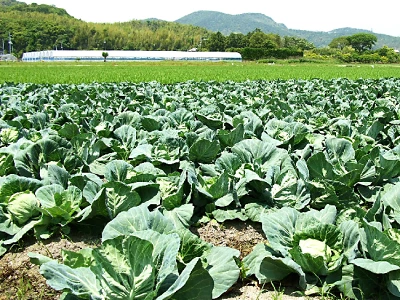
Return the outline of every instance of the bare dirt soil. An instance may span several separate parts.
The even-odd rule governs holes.
[[[101,236],[101,231],[92,230],[94,228],[82,227],[88,230],[86,232],[76,230],[72,230],[70,235],[62,237],[58,236],[54,236],[47,240],[37,241],[34,237],[26,238],[20,243],[12,247],[4,256],[0,258],[0,300],[11,299],[26,300],[30,299],[35,300],[46,300],[59,299],[60,293],[47,286],[45,278],[39,272],[39,266],[32,264],[28,256],[28,252],[33,252],[48,256],[61,261],[61,250],[64,249],[74,251],[89,247],[95,247],[99,245]]]
[[[246,222],[230,221],[220,224],[213,220],[205,225],[192,231],[200,236],[204,240],[216,246],[227,246],[239,250],[241,254],[240,260],[251,252],[255,245],[266,240],[261,228],[261,224],[252,222]],[[270,285],[260,286],[255,278],[242,280],[241,278],[230,290],[218,299],[225,300],[265,300],[269,299],[284,300],[302,300],[307,298],[298,293],[297,294],[294,281],[290,279],[284,282],[284,286],[276,286]]]
[[[0,300],[17,299],[26,299],[41,300],[59,299],[60,293],[48,287],[45,280],[39,273],[39,267],[31,263],[28,256],[28,252],[36,252],[57,259],[61,260],[61,249],[76,251],[89,247],[96,247],[100,242],[101,232],[90,231],[83,232],[80,227],[81,232],[73,231],[70,235],[62,237],[56,236],[48,240],[38,241],[34,238],[26,239],[18,245],[11,248],[9,252],[0,258]],[[239,250],[242,258],[250,252],[256,244],[265,240],[260,225],[252,222],[237,222],[233,221],[222,224],[211,222],[199,228],[195,228],[191,230],[206,241],[218,246],[228,246]],[[296,293],[296,289],[290,280],[285,286],[259,286],[256,280],[240,280],[226,293],[219,299],[230,300],[261,300],[272,299],[287,300],[294,299],[301,300],[306,298]]]

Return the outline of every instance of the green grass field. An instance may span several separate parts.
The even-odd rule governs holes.
[[[139,82],[158,81],[162,83],[180,82],[189,80],[204,81],[214,80],[219,81],[225,81],[230,80],[239,81],[264,79],[268,80],[279,79],[306,79],[317,78],[326,79],[346,77],[350,79],[367,78],[400,77],[400,65],[346,65],[334,64],[298,63],[266,64],[249,62],[235,63],[175,62],[128,62],[116,63],[112,62],[102,63],[77,62],[71,63],[8,63],[2,62],[0,66],[0,83],[9,82],[19,82],[48,83],[52,84],[59,83],[120,82]]]

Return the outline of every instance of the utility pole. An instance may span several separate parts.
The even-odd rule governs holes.
[[[10,32],[9,34],[8,40],[9,48],[9,54],[13,53],[12,52],[11,48],[12,50],[12,44],[13,44],[11,39],[12,37]]]

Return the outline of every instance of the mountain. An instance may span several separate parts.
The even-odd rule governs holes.
[[[232,15],[214,11],[197,11],[174,21],[183,24],[189,24],[205,28],[212,31],[216,32],[218,31],[225,35],[228,35],[233,32],[245,34],[254,30],[254,29],[258,28],[265,32],[273,32],[283,36],[289,34],[290,30],[283,24],[277,23],[271,18],[259,13],[248,13],[236,15]]]
[[[176,23],[187,24],[203,27],[214,32],[218,31],[225,35],[232,33],[241,33],[246,34],[258,28],[266,33],[274,33],[283,36],[297,36],[306,39],[311,42],[317,47],[326,47],[334,38],[342,36],[350,35],[361,32],[373,33],[377,36],[378,41],[374,47],[380,48],[386,45],[396,49],[400,49],[400,37],[395,37],[383,34],[375,33],[367,30],[352,28],[342,28],[333,30],[328,32],[320,31],[312,31],[289,29],[284,24],[275,22],[272,18],[260,13],[248,13],[233,15],[223,13],[214,11],[197,11],[183,17],[175,21]]]

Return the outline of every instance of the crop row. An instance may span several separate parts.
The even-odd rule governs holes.
[[[63,264],[36,253],[30,254],[32,261],[38,264],[49,285],[79,298],[105,299],[216,299],[234,284],[240,276],[255,276],[261,283],[281,280],[294,273],[298,278],[298,287],[310,293],[332,291],[357,300],[374,294],[387,298],[400,297],[400,176],[399,119],[400,79],[389,78],[376,80],[308,80],[225,82],[186,82],[173,84],[147,83],[121,83],[65,85],[0,84],[0,255],[4,254],[8,247],[30,233],[43,240],[60,231],[68,234],[71,224],[100,219],[105,222],[101,247],[75,252],[63,251]],[[189,231],[190,225],[207,222],[212,219],[222,222],[229,220],[250,220],[261,223],[267,240],[259,245],[240,262],[238,250],[225,247],[217,247],[203,241]]]

